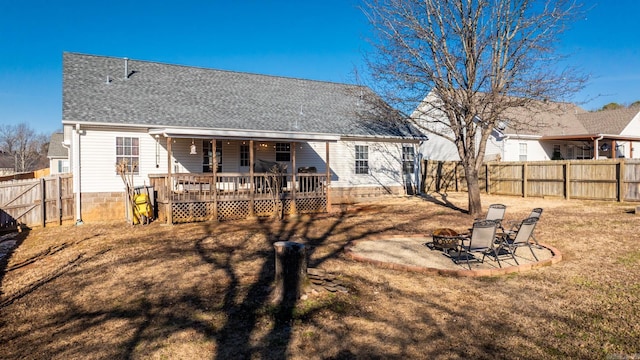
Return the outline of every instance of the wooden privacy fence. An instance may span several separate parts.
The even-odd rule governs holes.
[[[522,196],[523,197],[561,197],[567,199],[578,199],[620,201],[640,201],[640,159],[613,159],[609,160],[576,160],[529,162],[493,162],[485,164],[479,175],[480,190],[490,194]],[[423,192],[466,191],[466,182],[463,169],[459,162],[443,162],[427,160],[423,162],[422,178]]]
[[[74,215],[74,200],[72,178],[72,174],[61,174],[39,179],[17,180],[0,182],[0,228],[24,224],[28,226],[39,225],[44,226],[48,223],[54,223],[61,224],[63,220],[72,220]]]

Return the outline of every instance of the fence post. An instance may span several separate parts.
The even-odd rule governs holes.
[[[46,188],[45,183],[45,179],[41,177],[40,181],[41,199],[41,224],[43,228],[46,226],[46,194],[45,192]]]
[[[620,202],[624,201],[624,195],[623,186],[625,185],[624,182],[625,170],[624,172],[625,162],[624,160],[618,160],[618,168],[617,175],[618,179],[617,184],[617,198],[618,202]],[[615,147],[613,146],[613,150],[615,153]]]
[[[565,199],[568,200],[570,199],[571,187],[571,180],[570,182],[571,174],[571,168],[570,163],[568,160],[565,164],[565,175],[564,173],[565,179]]]
[[[58,225],[62,225],[62,214],[63,216],[62,207],[62,189],[61,176],[58,175],[56,178],[57,195],[56,200],[56,206],[58,210],[58,215],[57,213],[58,221]]]
[[[490,167],[488,163],[486,165],[486,193],[489,194],[490,194]]]
[[[527,188],[528,168],[528,164],[525,162],[523,165],[523,169],[522,174],[523,178],[522,185],[523,188],[522,189],[523,198],[526,198],[527,196]]]
[[[455,184],[454,182],[455,187],[455,191],[458,192],[459,190],[459,181],[458,170],[459,164],[460,163],[456,162],[454,164],[454,178]]]

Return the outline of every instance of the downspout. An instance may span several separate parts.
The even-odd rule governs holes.
[[[73,161],[73,185],[75,201],[76,225],[82,225],[83,223],[81,216],[81,184],[80,180],[81,176],[80,171],[80,125],[78,122],[75,126],[75,130],[72,137]]]
[[[506,135],[502,137],[503,142],[502,140],[501,153],[501,161],[505,161],[505,153],[506,141],[510,139],[510,135]]]
[[[595,154],[594,159],[597,160],[599,159],[599,141],[603,139],[604,135],[600,135],[600,136],[594,139],[593,137],[592,139],[594,142],[594,148]]]

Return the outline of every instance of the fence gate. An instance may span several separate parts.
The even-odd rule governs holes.
[[[28,226],[37,225],[45,226],[49,223],[55,222],[61,224],[63,220],[72,220],[74,212],[74,196],[72,190],[72,174],[61,174],[39,179],[15,180],[0,183],[0,228],[15,226],[19,224],[24,224]]]

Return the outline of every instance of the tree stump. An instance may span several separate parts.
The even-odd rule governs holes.
[[[300,296],[305,285],[307,269],[306,250],[304,244],[288,241],[280,241],[274,243],[275,255],[275,285],[273,302],[290,303],[295,303]]]

